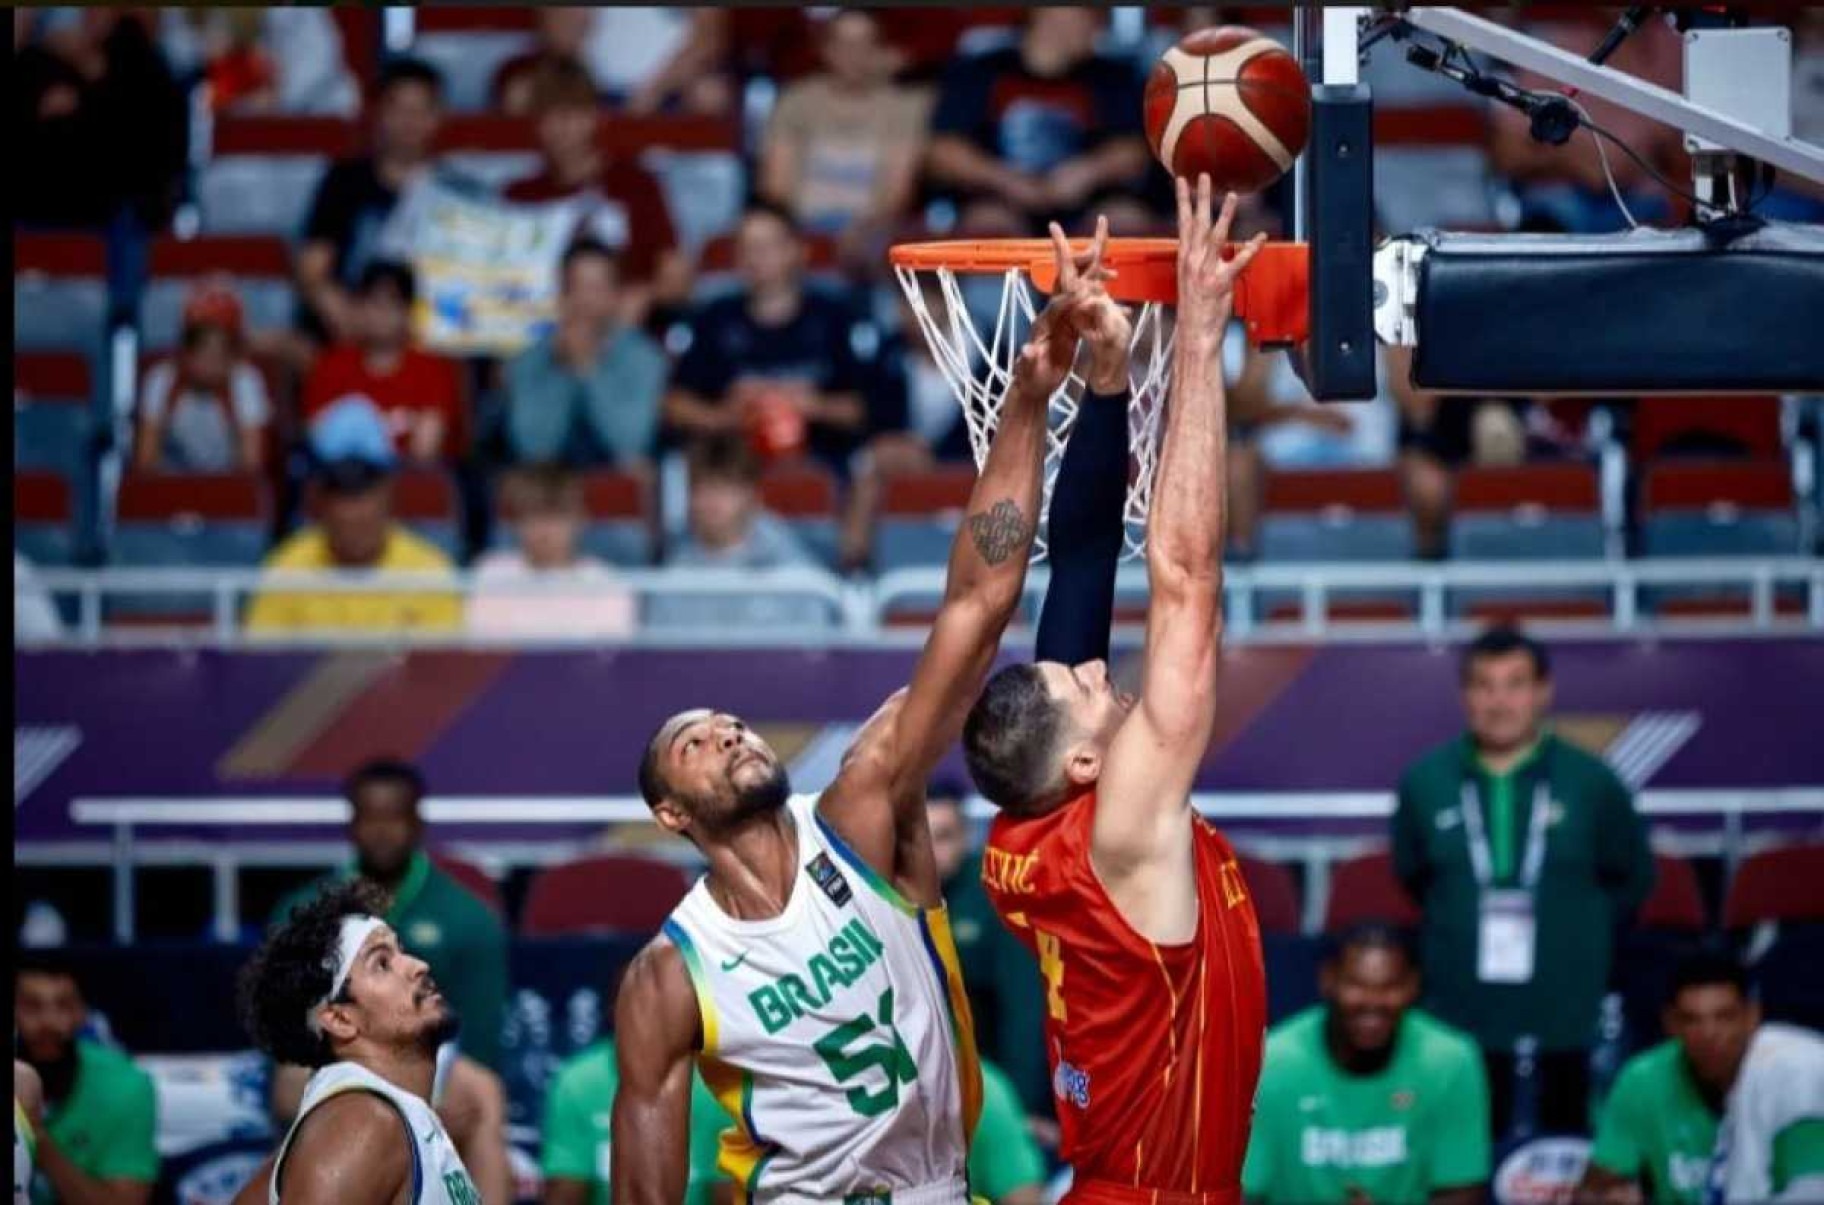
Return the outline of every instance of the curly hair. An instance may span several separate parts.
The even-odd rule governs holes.
[[[294,908],[285,922],[269,934],[239,975],[237,997],[241,1022],[258,1047],[279,1062],[318,1068],[334,1060],[326,1036],[313,1032],[306,1021],[312,1009],[331,990],[343,917],[364,915],[383,916],[386,910],[385,898],[377,888],[363,880],[352,880],[327,888],[316,897]]]

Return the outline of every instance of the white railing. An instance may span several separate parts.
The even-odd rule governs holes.
[[[1472,592],[1478,605],[1587,592],[1604,600],[1601,616],[1540,622],[1566,634],[1824,631],[1824,560],[1814,557],[1775,558],[1345,564],[1238,566],[1226,571],[1227,631],[1235,640],[1264,641],[1347,635],[1352,638],[1448,638],[1474,628],[1460,606]],[[76,623],[55,644],[83,646],[188,643],[216,645],[499,645],[504,638],[456,631],[249,633],[241,623],[245,604],[257,592],[476,594],[472,574],[325,574],[111,568],[38,571],[29,587],[75,601]],[[612,587],[630,592],[645,611],[678,597],[723,599],[736,606],[757,596],[812,604],[825,612],[826,622],[679,625],[642,621],[636,631],[611,643],[664,646],[766,646],[855,642],[906,644],[920,635],[889,623],[895,612],[911,606],[931,607],[944,588],[942,567],[893,570],[871,581],[847,581],[820,569],[742,570],[647,569],[618,572]],[[1747,599],[1746,613],[1719,619],[1657,616],[1646,591],[1729,591]],[[120,603],[187,599],[210,617],[207,625],[113,624],[109,611]],[[1413,617],[1370,622],[1339,620],[1332,607],[1348,595],[1404,596],[1417,603]],[[592,587],[570,583],[488,582],[488,596],[575,597]],[[1130,563],[1117,576],[1117,599],[1142,602],[1146,595],[1145,569]],[[555,634],[509,639],[513,646],[603,644],[604,640]],[[1028,575],[1027,599],[1034,606],[1042,597],[1049,571],[1039,565]],[[1803,614],[1783,614],[1775,602],[1783,595],[1803,598]],[[1298,618],[1276,621],[1266,611],[1295,599]]]
[[[233,942],[240,934],[239,873],[248,866],[327,867],[345,862],[349,852],[341,837],[350,809],[340,797],[149,797],[78,798],[69,805],[72,821],[97,833],[96,839],[15,845],[15,861],[23,866],[107,866],[112,869],[114,939],[130,943],[136,932],[135,870],[141,866],[209,868],[213,881],[215,936]],[[1390,792],[1195,793],[1192,804],[1213,822],[1228,826],[1237,847],[1265,859],[1300,863],[1304,869],[1304,929],[1318,931],[1328,903],[1331,863],[1385,845],[1377,826],[1391,816],[1396,799]],[[591,827],[650,822],[650,811],[639,797],[623,796],[427,797],[422,816],[450,852],[471,858],[496,874],[515,867],[549,865],[584,853],[591,842],[574,836],[500,841],[486,835],[489,828]],[[1824,836],[1824,786],[1781,789],[1654,790],[1640,793],[1635,804],[1648,821],[1679,821],[1654,830],[1654,847],[1679,856],[1721,856],[1731,866],[1766,840],[1746,831],[1750,820],[1781,823],[1784,835]],[[321,829],[320,834],[304,840],[178,839],[156,836],[159,829],[256,829],[266,827]],[[970,818],[985,821],[995,813],[977,796],[965,802]],[[658,851],[694,862],[690,849],[676,841]],[[1312,831],[1284,831],[1304,824]]]

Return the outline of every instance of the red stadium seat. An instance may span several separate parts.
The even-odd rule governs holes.
[[[882,515],[905,517],[931,516],[945,512],[961,512],[966,508],[977,477],[976,470],[971,466],[958,465],[936,468],[927,472],[890,477],[884,483],[881,507]]]
[[[361,145],[361,126],[357,122],[338,117],[278,116],[247,114],[227,114],[218,118],[214,127],[212,148],[215,155],[304,155],[335,158],[354,153]]]
[[[1561,463],[1495,467],[1467,467],[1456,472],[1453,505],[1457,512],[1500,512],[1536,509],[1554,512],[1579,514],[1596,513],[1600,506],[1600,491],[1596,468],[1587,464],[1569,462]]]
[[[15,275],[38,274],[51,277],[101,277],[106,275],[106,248],[102,239],[94,235],[54,232],[15,232],[13,238]]]
[[[597,144],[606,155],[630,158],[657,147],[675,151],[735,151],[739,145],[739,126],[733,120],[703,116],[641,116],[618,113],[602,115],[597,128]],[[479,114],[448,116],[440,126],[436,146],[443,153],[535,152],[538,146],[533,119]]]
[[[834,479],[828,471],[810,462],[796,462],[768,470],[761,479],[759,487],[760,499],[765,508],[775,514],[788,519],[830,518],[835,514],[837,493]]]
[[[584,508],[589,519],[580,541],[585,550],[617,566],[638,567],[650,564],[652,557],[652,493],[649,481],[633,474],[609,471],[600,471],[583,476]]]
[[[14,521],[41,524],[68,524],[72,517],[71,491],[67,481],[62,475],[48,471],[16,471],[14,477]]]
[[[483,31],[516,32],[532,32],[536,26],[535,10],[526,6],[452,5],[432,5],[416,10],[416,28],[419,33]]]
[[[1297,888],[1291,872],[1284,865],[1238,854],[1238,860],[1253,903],[1262,933],[1297,934],[1300,930],[1300,908]]]
[[[432,864],[455,880],[479,899],[498,917],[505,919],[505,906],[498,884],[488,872],[475,864],[445,853],[433,853],[429,855]]]
[[[519,928],[526,937],[601,932],[653,934],[692,885],[689,874],[671,863],[640,856],[600,855],[554,866],[539,873],[531,882]]]
[[[121,522],[156,522],[186,524],[195,522],[234,521],[264,522],[268,513],[266,485],[259,477],[249,474],[131,474],[122,481],[117,495],[116,514]]]
[[[91,365],[88,356],[72,352],[16,352],[14,358],[14,388],[24,402],[77,403],[88,404],[92,397],[93,385]]]
[[[1364,922],[1379,921],[1406,928],[1416,928],[1422,920],[1420,911],[1394,873],[1391,853],[1382,851],[1341,861],[1332,866],[1324,925],[1326,932],[1335,933]]]
[[[201,277],[223,274],[241,277],[271,277],[289,279],[291,274],[291,253],[285,242],[277,237],[250,235],[217,235],[183,239],[163,235],[153,240],[150,252],[150,271],[154,278]]]
[[[1280,471],[1267,473],[1264,484],[1264,511],[1271,513],[1316,513],[1343,511],[1370,514],[1397,514],[1405,511],[1403,486],[1396,471],[1389,469],[1341,469]]]
[[[646,518],[650,497],[645,480],[634,474],[604,470],[587,474],[583,479],[584,504],[586,512],[592,519],[615,519]]]
[[[1652,893],[1642,906],[1636,921],[1643,928],[1689,932],[1699,932],[1707,928],[1708,919],[1695,871],[1686,859],[1669,855],[1655,854],[1655,883]]]
[[[1767,460],[1755,462],[1710,461],[1687,463],[1665,463],[1654,466],[1646,474],[1643,489],[1643,501],[1647,511],[1703,510],[1720,504],[1742,510],[1789,510],[1793,501],[1790,468],[1781,460]]]
[[[1824,843],[1811,843],[1770,850],[1749,857],[1738,868],[1727,895],[1724,911],[1724,925],[1731,929],[1747,928],[1768,921],[1824,921]]]
[[[448,475],[435,469],[411,468],[398,472],[394,484],[394,512],[399,519],[408,523],[427,522],[455,522],[458,514],[458,499],[454,485]]]
[[[1632,454],[1637,463],[1645,463],[1660,455],[1663,449],[1681,439],[1697,436],[1731,445],[1739,445],[1744,455],[1759,459],[1779,458],[1782,450],[1780,400],[1778,396],[1671,396],[1644,398],[1636,408],[1633,421]]]

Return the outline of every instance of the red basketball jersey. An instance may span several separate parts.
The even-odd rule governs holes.
[[[996,818],[984,852],[983,879],[993,905],[1010,930],[1038,957],[1046,988],[1045,1034],[1062,1132],[1062,1154],[1075,1170],[1073,1197],[1122,1201],[1140,1193],[1212,1195],[1237,1199],[1268,1015],[1259,926],[1235,854],[1225,838],[1199,816],[1191,821],[1199,920],[1195,937],[1184,945],[1160,946],[1137,934],[1123,919],[1092,868],[1090,856],[1094,793],[1035,819]]]

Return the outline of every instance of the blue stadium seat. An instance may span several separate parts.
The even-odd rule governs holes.
[[[218,118],[213,130],[212,157],[198,173],[197,192],[205,235],[276,235],[289,239],[299,236],[322,176],[332,161],[357,150],[362,143],[359,124],[337,117],[280,116],[233,114]]]
[[[1653,466],[1645,475],[1642,488],[1641,550],[1646,557],[1721,557],[1788,556],[1799,553],[1799,520],[1795,510],[1790,470],[1782,460],[1669,462]],[[1655,588],[1644,592],[1648,605],[1665,612],[1701,613],[1741,611],[1751,597],[1746,587]]]
[[[1315,563],[1368,563],[1410,560],[1415,536],[1398,475],[1391,469],[1275,471],[1266,475],[1258,549],[1259,563],[1264,566]],[[1416,598],[1411,590],[1338,590],[1329,595],[1332,618],[1374,620],[1401,617],[1416,608]],[[1271,590],[1261,592],[1256,601],[1257,618],[1295,618],[1302,601],[1297,593]]]
[[[14,232],[14,349],[55,349],[98,353],[104,340],[109,301],[105,244],[96,236],[83,234]]]
[[[70,480],[80,480],[87,472],[94,426],[94,387],[89,359],[77,353],[18,352],[14,360],[15,394],[15,461],[20,467],[54,469]]]
[[[874,538],[874,562],[877,573],[902,568],[945,565],[960,521],[977,478],[972,465],[941,466],[929,472],[889,478],[884,484],[879,517]]]
[[[1601,560],[1606,552],[1600,505],[1600,487],[1595,467],[1586,464],[1568,463],[1461,469],[1457,472],[1448,549],[1453,559],[1474,561]],[[1511,589],[1465,589],[1452,592],[1451,605],[1459,614],[1492,607],[1511,620],[1532,613],[1542,617],[1565,610],[1562,603],[1585,603],[1584,612],[1600,611],[1607,594],[1601,587],[1528,586],[1522,593]]]
[[[261,562],[268,547],[270,508],[265,482],[252,474],[131,474],[122,481],[116,500],[116,524],[109,550],[111,563],[124,568],[256,568]],[[112,620],[200,620],[209,615],[215,599],[208,591],[194,593],[126,594],[110,596],[108,614]]]
[[[142,298],[140,327],[144,348],[153,352],[169,349],[180,340],[184,303],[195,286],[210,278],[229,277],[243,305],[247,328],[255,330],[288,327],[296,314],[296,295],[291,276],[291,261],[288,246],[277,237],[221,235],[185,240],[163,237],[153,241],[150,258],[151,275]]]
[[[458,493],[454,483],[448,475],[438,470],[415,468],[403,470],[396,476],[393,487],[393,510],[398,521],[419,536],[439,548],[454,561],[461,559],[463,550],[462,512]]]
[[[642,568],[651,566],[653,559],[651,498],[646,483],[632,474],[604,471],[586,475],[582,483],[588,521],[581,538],[583,549],[609,563],[623,568]]]
[[[826,568],[836,568],[838,555],[837,487],[831,473],[812,463],[800,462],[768,470],[760,482],[760,498],[764,508],[784,520]]]
[[[498,71],[507,61],[532,47],[534,40],[528,27],[515,30],[470,28],[452,29],[422,29],[412,44],[412,53],[437,68],[443,76],[446,105],[455,113],[485,112],[492,108],[491,86]],[[422,20],[431,10],[426,9],[420,15]]]
[[[37,566],[67,566],[72,562],[76,548],[76,533],[70,484],[63,476],[53,471],[21,469],[14,474],[14,529],[16,550]]]

